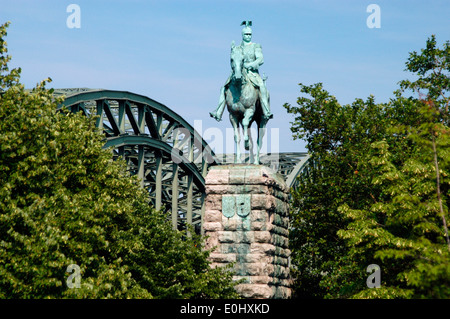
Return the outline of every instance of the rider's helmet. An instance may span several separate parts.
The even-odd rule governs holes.
[[[244,27],[242,30],[242,36],[244,41],[249,42],[251,41],[252,33],[252,28],[251,30],[252,22],[253,21],[243,21],[241,24],[241,26],[244,25]]]

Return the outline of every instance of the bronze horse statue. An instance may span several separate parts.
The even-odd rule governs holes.
[[[258,89],[252,83],[249,77],[247,70],[243,67],[244,63],[244,54],[241,46],[235,46],[233,42],[231,50],[231,63],[232,73],[230,81],[225,90],[226,105],[229,112],[230,119],[234,132],[234,137],[236,148],[236,156],[235,163],[241,163],[240,140],[241,142],[240,127],[243,129],[244,141],[244,145],[245,149],[250,151],[250,162],[256,164],[260,164],[260,151],[262,144],[262,140],[265,133],[265,128],[268,120],[263,115]],[[250,128],[253,122],[256,122],[258,130],[257,145],[255,157],[253,154],[253,143],[251,135]]]

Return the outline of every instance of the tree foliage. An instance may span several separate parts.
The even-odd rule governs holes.
[[[449,298],[449,250],[447,246],[448,230],[448,180],[449,140],[448,121],[450,54],[448,41],[441,50],[437,48],[433,35],[420,55],[413,51],[406,65],[408,70],[418,75],[416,82],[400,81],[400,88],[388,103],[375,104],[373,97],[342,106],[319,84],[308,86],[301,85],[301,92],[312,96],[299,98],[295,107],[285,103],[286,110],[296,116],[291,128],[295,137],[307,139],[309,151],[315,164],[301,180],[299,188],[293,193],[292,236],[293,263],[297,273],[296,292],[299,297],[337,298],[356,297],[402,298],[406,297]],[[366,267],[374,263],[381,265],[382,285],[380,289],[368,289],[366,285]],[[403,95],[412,89],[418,97]]]
[[[53,98],[52,91],[45,88],[50,79],[41,82],[29,93],[20,82],[20,68],[9,71],[5,37],[8,23],[0,27],[0,168],[0,298],[217,298],[236,297],[231,273],[223,269],[211,269],[207,260],[209,252],[202,249],[203,243],[199,236],[186,237],[183,233],[173,230],[165,216],[148,206],[148,194],[140,188],[137,179],[128,175],[124,161],[112,161],[109,150],[101,149],[104,143],[102,134],[95,129],[95,120],[56,107],[62,100]],[[81,284],[80,288],[69,288],[67,267],[73,264],[80,266]]]

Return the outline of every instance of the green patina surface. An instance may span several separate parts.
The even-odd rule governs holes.
[[[236,210],[236,203],[235,196],[233,195],[223,195],[222,198],[222,212],[224,216],[228,218],[232,218],[235,214]]]
[[[251,194],[238,194],[234,195],[222,195],[222,212],[225,217],[230,218],[236,214],[243,218],[249,215],[251,208]]]
[[[231,194],[231,195],[222,195],[222,212],[225,217],[230,218],[240,218],[237,227],[238,232],[234,233],[237,243],[229,245],[226,249],[228,250],[227,253],[236,253],[236,275],[241,276],[248,276],[247,264],[245,261],[245,257],[250,251],[250,243],[251,239],[247,238],[247,233],[250,229],[250,217],[249,215],[251,211],[251,194]],[[249,282],[249,279],[244,281]]]

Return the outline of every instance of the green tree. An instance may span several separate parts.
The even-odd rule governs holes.
[[[300,181],[298,189],[292,193],[293,202],[291,242],[296,279],[295,290],[298,297],[335,298],[344,298],[353,296],[360,291],[376,291],[366,289],[366,267],[379,259],[379,247],[371,242],[360,242],[368,230],[368,222],[383,225],[387,217],[372,209],[391,196],[385,184],[378,182],[387,167],[375,164],[380,155],[381,145],[389,145],[389,162],[395,167],[400,167],[410,159],[415,159],[422,151],[411,133],[411,129],[427,122],[419,107],[423,102],[416,98],[402,96],[402,91],[397,91],[389,103],[375,104],[372,96],[365,101],[358,99],[350,105],[341,105],[319,84],[308,86],[301,85],[301,92],[312,97],[299,97],[296,107],[284,104],[288,112],[296,115],[291,128],[295,138],[306,138],[311,160],[315,163]],[[431,71],[430,67],[415,83],[401,82],[401,89],[414,89],[420,86],[429,88],[435,98],[439,96],[437,104],[448,110],[448,100],[444,99],[442,89],[448,90],[448,76],[441,76],[446,67],[429,62],[448,59],[447,46],[439,58],[437,49],[431,45],[434,38],[426,43],[428,52],[434,52],[434,58],[425,58],[413,53],[407,65],[408,71],[419,72],[413,61],[419,60],[422,64],[435,66]],[[383,268],[383,278],[395,277],[403,265],[398,259],[388,270]],[[439,157],[442,161],[446,154],[445,141],[441,138],[439,142]],[[355,215],[359,216],[359,232],[350,233],[355,226]],[[390,296],[411,296],[395,290]],[[384,227],[380,226],[373,232],[379,232]],[[441,127],[439,132],[444,132],[445,128]],[[382,159],[382,163],[387,163],[387,159]],[[443,112],[438,118],[444,118]]]
[[[202,249],[202,239],[198,237],[188,238],[184,234],[174,230],[163,214],[152,209],[148,204],[148,195],[139,186],[137,179],[128,175],[124,161],[112,161],[109,150],[102,149],[104,136],[95,129],[95,119],[57,109],[62,100],[56,99],[45,86],[49,79],[38,84],[30,93],[20,83],[20,68],[9,71],[5,37],[8,23],[0,27],[0,257],[0,298],[216,298],[236,297],[231,273],[223,269],[211,269],[207,260],[208,252]],[[72,264],[79,265],[81,272],[80,288],[69,288],[66,282],[69,278],[67,267]]]
[[[382,185],[383,191],[378,202],[366,210],[349,209],[350,204],[342,207],[341,211],[353,221],[344,229],[337,233],[347,240],[352,252],[359,256],[364,251],[371,250],[372,258],[379,261],[384,278],[381,289],[364,289],[354,297],[390,298],[397,297],[430,298],[450,298],[450,243],[448,231],[449,180],[450,142],[450,131],[448,125],[448,108],[450,100],[450,42],[445,43],[443,49],[437,48],[435,37],[431,36],[421,54],[415,52],[411,53],[407,64],[407,70],[418,74],[418,79],[413,82],[407,80],[399,82],[402,90],[413,90],[419,97],[414,100],[418,120],[407,125],[396,125],[389,130],[393,134],[406,133],[405,138],[410,141],[412,152],[400,162],[392,162],[394,150],[385,139],[371,145],[377,152],[369,162],[380,172],[372,181],[372,185]]]
[[[167,217],[161,214],[140,215],[133,230],[126,233],[123,239],[135,245],[137,241],[140,246],[121,253],[125,262],[129,266],[133,276],[141,286],[159,298],[187,298],[191,299],[206,298],[240,298],[234,288],[234,283],[232,279],[233,273],[225,268],[217,268],[211,269],[207,260],[209,252],[201,249],[203,242],[203,237],[197,235],[191,230],[191,239],[187,238],[185,232],[173,231]]]
[[[337,232],[346,226],[349,221],[338,209],[342,204],[352,202],[360,209],[370,206],[379,195],[380,189],[371,185],[371,181],[375,173],[369,163],[371,151],[370,144],[387,136],[386,129],[389,124],[408,118],[408,109],[391,108],[384,104],[376,104],[372,96],[366,100],[358,99],[350,105],[340,105],[334,96],[330,95],[320,83],[310,86],[301,85],[301,92],[311,97],[298,97],[297,106],[285,105],[288,112],[296,116],[291,128],[295,138],[305,138],[312,162],[315,163],[301,179],[298,187],[292,194],[290,245],[292,252],[292,262],[296,279],[295,289],[297,297],[322,298],[326,296],[347,297],[354,288],[351,286],[358,282],[353,279],[364,275],[362,268],[356,273],[355,263],[347,258],[348,248],[343,240],[337,236]],[[393,138],[393,143],[400,146],[404,141],[400,138]]]

